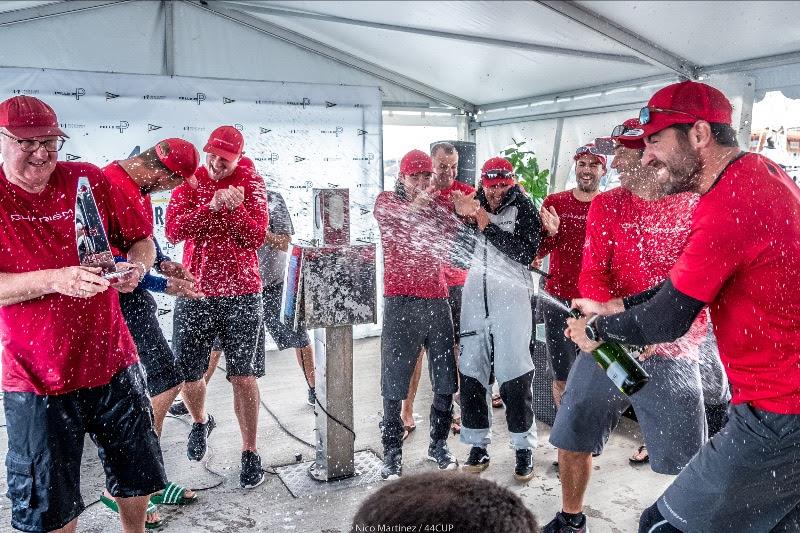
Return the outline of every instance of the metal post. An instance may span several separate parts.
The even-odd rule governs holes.
[[[320,409],[316,408],[316,425],[317,443],[316,462],[309,471],[312,477],[321,481],[330,481],[355,476],[353,423],[353,345],[352,326],[346,325],[314,330],[315,346],[315,370],[317,399],[330,416]],[[349,223],[349,197],[347,189],[314,189],[315,218],[315,238],[321,246],[350,244]]]

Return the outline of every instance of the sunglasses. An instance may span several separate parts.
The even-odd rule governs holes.
[[[482,178],[497,179],[514,178],[515,175],[513,171],[503,170],[490,170],[482,173]]]
[[[700,120],[698,117],[690,113],[685,112],[677,110],[658,108],[645,107],[640,110],[639,117],[639,121],[641,125],[647,124],[651,121],[652,113],[679,114],[688,116],[693,118],[696,120]]]
[[[601,150],[595,146],[580,146],[576,151],[576,155],[586,154],[599,155],[605,155],[602,150]]]

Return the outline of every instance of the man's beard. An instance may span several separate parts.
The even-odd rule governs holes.
[[[584,184],[582,180],[583,176],[579,176],[577,179],[577,185],[578,189],[582,192],[589,193],[597,191],[599,187],[599,179],[592,179],[588,184]]]
[[[654,167],[660,172],[665,170],[668,174],[667,180],[663,182],[659,180],[663,192],[668,195],[686,192],[696,192],[699,181],[700,173],[702,166],[696,151],[693,150],[687,141],[681,139],[679,149],[671,155],[670,159],[665,161],[657,161]]]

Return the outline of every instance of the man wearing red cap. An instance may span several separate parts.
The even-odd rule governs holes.
[[[543,202],[543,210],[558,216],[557,234],[544,236],[536,256],[541,259],[549,255],[549,276],[545,283],[545,290],[552,296],[568,305],[569,299],[579,297],[578,281],[586,232],[586,220],[592,200],[599,194],[600,179],[606,174],[606,158],[591,143],[578,148],[574,156],[577,185],[573,189],[549,195]],[[563,310],[544,300],[543,305],[547,351],[553,371],[554,380],[552,385],[555,404],[559,406],[566,385],[567,377],[578,352],[576,345],[563,335],[563,326],[568,315]]]
[[[187,454],[190,460],[201,461],[207,449],[207,437],[215,426],[214,418],[205,410],[206,384],[203,376],[208,368],[211,349],[215,339],[219,337],[226,356],[227,376],[233,387],[234,407],[242,437],[242,467],[239,484],[244,488],[254,488],[263,482],[264,476],[256,444],[260,395],[256,379],[264,375],[264,361],[262,285],[256,251],[264,241],[268,225],[267,196],[263,181],[251,168],[239,164],[245,146],[242,134],[233,126],[221,126],[212,132],[205,147],[206,165],[196,172],[196,183],[185,182],[175,189],[166,212],[166,236],[173,243],[185,241],[183,263],[194,277],[197,290],[205,296],[199,299],[177,298],[174,314],[173,346],[185,380],[182,396],[194,422],[188,439]]]
[[[201,295],[194,291],[194,278],[183,266],[163,254],[154,238],[156,250],[155,269],[166,277],[146,275],[133,292],[120,294],[120,306],[136,346],[146,373],[147,387],[153,407],[156,434],[160,435],[167,411],[183,385],[183,378],[172,351],[161,330],[157,316],[157,304],[149,291],[161,292],[176,296],[195,298]],[[170,190],[186,180],[192,180],[199,163],[199,154],[192,144],[180,138],[168,138],[134,157],[110,163],[102,171],[117,193],[128,200],[130,216],[139,218],[140,222],[153,230],[153,212],[149,194]],[[197,498],[194,492],[170,482],[165,490],[153,497],[157,503],[170,504],[190,503]],[[152,527],[160,522],[155,514],[155,507],[148,509],[148,526]],[[106,496],[100,500],[115,510],[113,502]],[[124,254],[114,249],[116,258],[124,260]]]
[[[466,194],[474,193],[474,188],[467,184],[457,180],[459,159],[459,155],[454,145],[447,142],[438,142],[431,147],[431,157],[433,165],[433,172],[432,183],[444,199],[449,199],[456,190]],[[449,294],[448,299],[453,320],[455,341],[454,350],[457,360],[459,352],[459,344],[460,318],[463,287],[466,279],[467,271],[455,265],[451,261],[447,261],[443,266]],[[413,416],[413,402],[421,375],[422,361],[421,353],[413,374],[408,397],[404,400],[402,414],[404,426],[407,433],[416,428]],[[454,432],[460,431],[460,416],[455,415],[452,426]],[[454,399],[458,403],[458,392]]]
[[[23,531],[75,531],[79,514],[84,510],[79,481],[85,434],[89,433],[98,447],[106,475],[106,487],[119,505],[123,533],[142,532],[149,495],[163,488],[167,479],[135,346],[122,317],[116,292],[132,292],[156,256],[150,228],[134,216],[126,198],[118,194],[96,166],[86,163],[56,161],[65,137],[53,109],[34,97],[18,96],[0,103],[0,150],[3,162],[0,172],[0,222],[5,230],[0,235],[0,275],[0,338],[3,344],[3,400],[8,434],[7,474],[12,526]],[[88,178],[111,244],[127,254],[130,274],[113,283],[101,276],[101,268],[78,265],[75,208],[80,178]]]
[[[404,431],[401,415],[401,403],[407,396],[412,373],[422,348],[427,348],[430,375],[434,396],[430,411],[430,441],[428,459],[437,463],[439,470],[456,469],[457,462],[448,449],[446,441],[452,419],[452,397],[458,388],[453,347],[453,326],[443,265],[450,260],[451,234],[457,223],[450,202],[445,201],[431,184],[432,159],[421,150],[412,150],[403,157],[394,191],[386,191],[379,194],[375,204],[374,215],[379,225],[384,256],[384,306],[381,342],[381,379],[384,413],[381,425],[384,454],[383,479],[397,479],[402,473],[402,439]]]
[[[760,155],[741,152],[731,125],[732,106],[721,92],[705,84],[688,81],[664,87],[653,96],[639,116],[646,146],[642,162],[657,169],[657,177],[671,194],[691,191],[701,195],[693,217],[688,242],[665,281],[653,289],[630,297],[601,303],[585,298],[572,303],[592,319],[569,319],[567,333],[585,352],[595,348],[606,338],[633,345],[648,345],[671,341],[685,334],[702,308],[709,306],[721,357],[734,392],[727,425],[707,445],[703,446],[657,502],[641,515],[640,532],[800,531],[800,350],[800,285],[795,280],[800,257],[800,190],[778,165]]]
[[[461,311],[462,335],[460,360],[462,425],[460,439],[472,447],[463,469],[478,473],[489,466],[488,445],[491,441],[491,418],[486,396],[496,378],[504,405],[511,444],[516,454],[515,478],[526,483],[534,476],[534,453],[537,443],[532,391],[534,368],[529,349],[533,323],[531,301],[534,291],[533,279],[528,267],[535,257],[542,231],[539,215],[531,200],[517,184],[512,163],[501,157],[494,157],[485,162],[481,171],[481,188],[474,194],[454,193],[453,200],[459,215],[470,218],[468,225],[472,230],[473,251],[464,290],[463,306]]]
[[[647,386],[630,398],[620,393],[589,353],[579,354],[568,377],[566,391],[551,431],[550,442],[557,447],[562,492],[563,510],[543,529],[547,533],[571,532],[585,527],[586,518],[581,511],[592,468],[592,453],[599,454],[624,411],[632,404],[643,432],[647,449],[643,445],[631,462],[649,462],[654,472],[673,475],[679,473],[706,440],[698,348],[706,339],[708,325],[705,313],[701,313],[689,333],[673,343],[650,346],[644,352],[642,365],[651,377]],[[638,293],[663,281],[686,243],[698,195],[688,192],[666,197],[661,191],[653,168],[640,165],[644,142],[626,136],[640,127],[637,119],[630,119],[613,130],[614,156],[611,166],[619,172],[621,186],[600,194],[592,201],[587,220],[587,231],[579,282],[580,295],[602,302]]]

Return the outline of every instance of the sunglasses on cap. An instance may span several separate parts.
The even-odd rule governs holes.
[[[640,110],[639,117],[639,121],[641,125],[645,125],[649,123],[652,117],[652,113],[679,114],[688,116],[693,118],[696,120],[700,120],[699,117],[687,112],[677,110],[658,108],[645,107]]]
[[[483,173],[482,178],[497,179],[514,178],[515,175],[513,171],[509,171],[504,169],[500,169],[498,170],[489,170]]]
[[[576,155],[586,154],[597,155],[605,155],[602,150],[601,150],[595,146],[580,146],[576,151]]]

